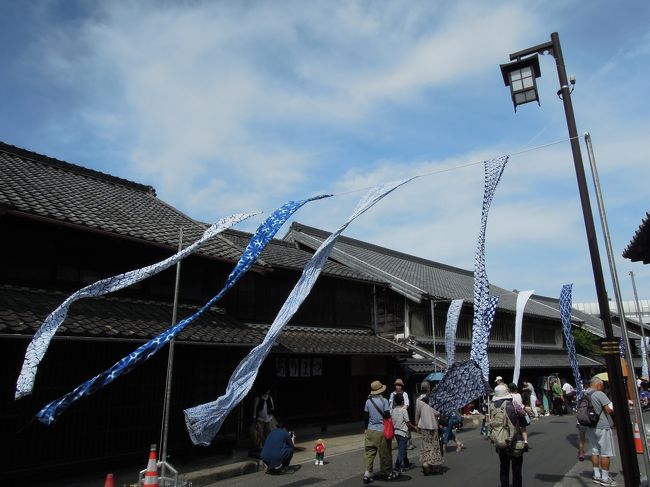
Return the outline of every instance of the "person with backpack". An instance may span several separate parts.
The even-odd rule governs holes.
[[[490,438],[496,448],[500,462],[500,487],[522,487],[522,476],[523,454],[525,450],[525,446],[522,435],[521,426],[525,424],[523,416],[514,406],[510,392],[505,384],[500,384],[494,390],[493,401],[490,406]],[[510,483],[510,470],[512,470],[512,483]]]
[[[612,402],[603,391],[604,383],[600,378],[593,376],[590,382],[590,387],[583,394],[578,403],[576,415],[578,423],[586,427],[586,432],[585,436],[592,453],[593,482],[605,486],[619,486],[618,482],[611,478],[609,472],[611,457],[615,457],[614,440],[612,431],[613,423],[611,416],[613,412],[613,406]]]

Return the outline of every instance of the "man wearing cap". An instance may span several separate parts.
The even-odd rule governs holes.
[[[495,382],[496,386],[503,384],[504,384],[504,382],[502,376],[498,376],[495,378]]]
[[[377,380],[371,383],[370,389],[370,393],[365,403],[364,410],[365,434],[365,450],[364,454],[365,468],[365,472],[363,478],[363,482],[367,484],[374,481],[373,474],[373,466],[376,455],[379,454],[379,460],[381,473],[387,476],[388,479],[398,478],[399,472],[392,472],[392,455],[390,442],[384,436],[384,419],[390,417],[390,407],[388,401],[381,395],[387,387]]]

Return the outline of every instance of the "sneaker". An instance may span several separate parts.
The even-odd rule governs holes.
[[[374,481],[374,478],[371,476],[366,476],[364,475],[363,479],[363,483],[365,484],[369,484]]]
[[[388,480],[393,480],[398,479],[401,475],[400,471],[394,470],[385,478]]]
[[[315,460],[314,464],[317,465],[319,464],[319,460]]]
[[[616,487],[619,485],[618,482],[609,477],[607,480],[600,479],[599,482],[599,484],[604,486],[611,487]]]
[[[592,477],[592,481],[593,483],[601,485],[602,479],[599,477]]]

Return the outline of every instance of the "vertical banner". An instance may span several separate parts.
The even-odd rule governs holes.
[[[650,377],[648,377],[648,340],[650,340],[650,336],[649,338],[641,339],[641,352],[643,356],[641,360],[641,376],[645,377],[647,381]]]
[[[229,275],[221,291],[207,302],[204,306],[191,316],[182,320],[153,339],[142,345],[108,369],[82,384],[66,395],[46,405],[36,416],[43,423],[50,424],[74,402],[103,388],[122,375],[128,373],[147,360],[160,350],[190,324],[223,297],[250,268],[273,237],[285,222],[300,208],[307,202],[327,197],[327,195],[321,195],[309,199],[287,202],[277,209],[260,225],[248,244],[241,257]]]
[[[447,355],[447,368],[449,369],[454,362],[455,358],[456,338],[457,326],[463,303],[463,299],[456,299],[451,301],[448,311],[445,332],[445,347]]]
[[[489,284],[485,267],[485,236],[489,210],[494,194],[508,160],[508,156],[503,156],[498,158],[484,161],[484,193],[480,226],[475,256],[474,281],[474,314],[472,336],[471,359],[477,362],[481,368],[485,380],[488,380],[489,370],[489,364],[487,360],[487,345],[498,298],[489,295]]]
[[[514,358],[515,356],[514,365],[513,378],[512,382],[518,384],[520,372],[522,337],[522,330],[524,310],[527,303],[530,297],[534,292],[534,290],[520,291],[517,296],[516,307],[515,329]]]
[[[570,365],[572,369],[576,386],[577,398],[581,397],[583,390],[583,386],[577,361],[577,357],[574,340],[571,330],[572,284],[567,284],[562,287],[559,303],[564,336],[566,343]]]
[[[231,215],[220,220],[206,229],[201,238],[178,253],[160,262],[138,269],[100,280],[81,289],[71,295],[47,317],[28,345],[20,374],[17,381],[15,400],[32,393],[38,366],[42,360],[52,338],[67,315],[70,305],[76,301],[85,298],[102,296],[130,286],[169,268],[195,251],[199,249],[201,245],[217,234],[246,219],[258,213],[248,213]]]
[[[309,294],[329,256],[339,235],[348,227],[351,222],[388,194],[414,178],[384,184],[370,190],[360,201],[350,218],[324,241],[304,268],[302,275],[284,303],[261,344],[252,349],[236,368],[231,377],[224,394],[212,402],[203,404],[184,410],[186,425],[193,444],[209,445],[228,415],[244,398],[252,387],[260,367],[286,324],[292,317]]]

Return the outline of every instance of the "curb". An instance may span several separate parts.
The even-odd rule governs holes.
[[[184,476],[185,480],[192,482],[193,487],[200,487],[214,482],[252,473],[259,471],[260,465],[260,461],[254,460],[247,460],[239,462],[207,468],[198,471],[185,473]]]

